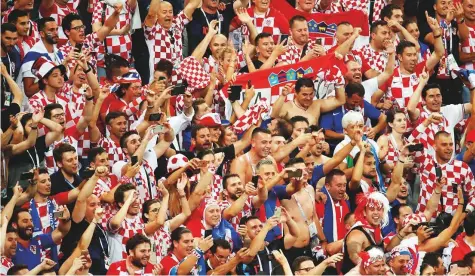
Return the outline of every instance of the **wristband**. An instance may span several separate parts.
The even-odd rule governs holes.
[[[91,97],[86,97],[86,101],[90,101],[94,99],[94,96],[89,96]]]
[[[434,189],[435,194],[441,194],[441,190],[440,192],[438,192],[435,190]]]
[[[31,126],[30,125],[31,129],[35,130],[38,129],[38,126]]]
[[[458,203],[458,205],[463,206],[465,204],[463,203]]]
[[[441,34],[437,35],[434,35],[434,39],[440,38],[441,36]]]
[[[192,255],[196,256],[199,259],[203,257],[204,254],[205,253],[198,248],[196,248],[192,251]]]
[[[66,219],[59,219],[62,221],[66,223],[71,221],[71,217],[70,217]]]
[[[90,72],[91,72],[92,69],[90,65],[88,64],[89,65],[87,70],[84,70],[84,74],[85,72],[86,74]]]

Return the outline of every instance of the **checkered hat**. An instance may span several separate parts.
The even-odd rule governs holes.
[[[188,162],[189,161],[187,157],[182,154],[177,154],[169,158],[167,165],[167,172],[170,173],[186,165]]]
[[[403,227],[410,223],[414,225],[416,225],[420,223],[425,222],[427,221],[425,216],[422,214],[409,214],[411,215],[406,216],[403,221],[402,226]]]
[[[62,64],[58,65],[42,56],[41,56],[34,62],[32,66],[31,71],[38,79],[42,79],[45,76],[51,71],[56,68],[58,68],[61,70],[62,74],[66,74],[66,69]]]
[[[210,83],[210,75],[205,71],[203,67],[194,56],[189,56],[182,61],[179,68],[179,73],[183,79],[187,82],[188,86],[186,91],[192,93],[196,89],[201,89],[207,87]]]
[[[217,127],[221,126],[221,119],[219,114],[217,113],[209,113],[202,116],[199,121],[199,124],[208,127]]]

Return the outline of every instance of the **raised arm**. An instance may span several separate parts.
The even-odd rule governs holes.
[[[425,12],[426,16],[427,22],[432,31],[432,32],[426,35],[425,40],[429,43],[434,46],[434,53],[430,56],[426,62],[426,67],[429,72],[432,71],[439,62],[441,58],[445,55],[445,51],[443,42],[441,37],[442,35],[442,31],[438,21],[434,18],[430,17],[427,12]]]
[[[120,3],[116,3],[114,8],[114,12],[109,17],[105,19],[104,24],[100,28],[96,30],[97,35],[100,41],[103,41],[114,29],[116,25],[119,20],[120,13],[124,6]],[[87,74],[89,80],[89,74],[92,72],[88,72]],[[96,75],[93,72],[92,75]],[[92,86],[90,82],[88,83]],[[97,78],[96,76],[96,80],[97,82]]]
[[[418,52],[420,51],[420,47],[419,43],[407,30],[407,29],[402,26],[395,20],[389,20],[388,25],[391,30],[392,27],[396,27],[400,32],[406,41],[412,42],[416,47],[416,52]]]
[[[377,78],[378,86],[379,87],[382,85],[393,75],[394,69],[396,67],[395,56],[395,49],[393,44],[391,42],[391,44],[387,46],[385,51],[388,55],[388,60],[384,71],[375,78]],[[418,45],[418,44],[419,43],[415,44]]]
[[[115,231],[117,231],[126,217],[129,206],[136,200],[137,196],[137,194],[135,190],[134,192],[130,193],[122,206],[119,210],[112,218],[109,223],[110,230]]]
[[[213,176],[209,171],[204,174],[203,174],[198,182],[198,183],[193,192],[188,200],[189,206],[191,211],[194,211],[199,205],[201,201],[213,179]]]
[[[362,178],[363,172],[364,162],[365,156],[364,156],[369,146],[364,142],[358,143],[358,145],[360,149],[359,157],[354,167],[351,180],[350,181],[349,186],[350,190],[354,190],[358,189],[359,186],[360,188],[360,182]]]
[[[254,187],[253,183],[250,182],[245,185],[245,189],[244,193],[227,208],[223,211],[223,218],[227,220],[229,220],[232,218],[237,216],[243,209],[248,199],[251,194],[255,194],[258,190]]]
[[[237,16],[242,23],[248,27],[249,33],[249,40],[251,41],[255,41],[255,39],[259,32],[257,30],[254,24],[253,18],[250,17],[247,11],[247,9],[246,7],[242,7],[240,8],[235,10]]]
[[[420,110],[418,108],[419,103],[420,103],[422,91],[426,84],[427,84],[429,77],[428,73],[424,69],[423,73],[419,76],[419,85],[411,96],[407,106],[407,109],[411,122],[415,122],[419,118],[420,114]]]
[[[170,231],[174,230],[184,223],[189,216],[191,215],[191,211],[186,195],[185,189],[188,183],[188,179],[186,174],[184,173],[183,173],[181,178],[178,180],[177,184],[177,188],[180,199],[181,211],[181,213],[174,217],[170,220]]]
[[[32,118],[31,131],[28,136],[26,140],[21,142],[17,144],[12,145],[12,146],[11,150],[13,155],[17,155],[22,153],[31,148],[35,145],[37,139],[38,133],[38,124],[43,118],[44,114],[44,110],[36,110],[33,114]]]
[[[283,88],[278,98],[274,103],[272,106],[272,111],[270,116],[273,118],[285,118],[287,114],[287,111],[282,109],[283,106],[287,97],[293,90],[295,85],[293,84],[288,84],[283,87]]]
[[[185,7],[183,11],[186,16],[190,21],[192,20],[192,16],[194,12],[201,4],[201,0],[189,0]]]
[[[440,181],[436,180],[435,185],[434,191],[427,204],[426,208],[423,213],[427,220],[428,221],[432,220],[433,215],[437,210],[438,206],[440,202],[442,187],[446,185],[448,180],[444,177],[442,177]]]
[[[87,198],[92,195],[95,186],[100,177],[107,176],[108,170],[106,166],[100,166],[96,168],[95,173],[92,177],[87,180],[85,184],[80,191],[77,197],[75,205],[73,210],[72,217],[75,223],[79,223],[83,220],[85,215],[87,202]]]
[[[23,99],[23,94],[21,90],[16,83],[14,79],[10,76],[6,67],[4,64],[0,64],[0,72],[1,74],[5,79],[7,83],[10,88],[12,95],[13,93],[13,98],[12,103],[16,103],[17,104],[21,107]]]
[[[213,38],[218,32],[217,28],[219,21],[217,20],[212,20],[209,24],[208,28],[208,32],[195,49],[192,54],[192,56],[202,63],[203,56],[205,55],[206,50],[207,50],[210,43]]]
[[[147,27],[151,28],[152,27],[156,24],[159,11],[160,5],[161,0],[152,0],[150,4],[148,12],[146,17],[144,21],[144,25]]]
[[[345,104],[345,100],[346,98],[345,93],[345,89],[343,85],[335,85],[335,91],[336,95],[334,98],[330,98],[321,100],[317,100],[314,102],[320,101],[320,113],[328,112],[333,110]],[[310,109],[312,108],[311,106]]]
[[[158,181],[157,184],[159,190],[162,195],[162,199],[157,217],[154,221],[149,221],[145,226],[144,230],[147,235],[151,236],[163,226],[165,222],[167,214],[169,201],[169,195],[168,190],[164,187],[163,182],[164,181]]]
[[[270,217],[272,218],[268,218],[261,231],[254,238],[251,242],[249,249],[249,255],[253,257],[255,257],[265,244],[265,238],[268,232],[276,226],[278,225],[279,221],[280,220],[276,217]]]
[[[283,206],[281,206],[282,214],[281,219],[281,223],[285,224],[286,226],[284,230],[286,230],[286,233],[284,233],[284,245],[285,249],[289,249],[294,245],[298,238],[300,233],[299,227],[298,225],[292,217]]]
[[[63,211],[63,215],[57,219],[59,219],[58,229],[57,227],[52,233],[52,239],[55,244],[60,244],[62,239],[66,236],[70,229],[71,225],[71,219],[69,211],[67,207],[65,206],[60,206],[59,208],[60,212],[61,210]]]
[[[200,259],[196,256],[199,254],[200,258],[204,258],[204,254],[211,248],[213,244],[213,240],[212,236],[209,236],[205,238],[200,240],[198,244],[197,248],[193,249],[195,254],[191,254],[187,256],[183,262],[179,264],[176,275],[189,275],[191,271],[196,265],[199,260]]]

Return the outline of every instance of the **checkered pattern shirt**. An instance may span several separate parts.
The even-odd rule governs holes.
[[[85,39],[82,46],[84,49],[88,49],[91,51],[95,51],[95,49],[97,49],[102,46],[103,48],[103,43],[99,38],[96,32],[93,32],[93,33],[86,35]],[[58,49],[63,53],[63,56],[67,56],[74,48],[71,44],[70,41],[68,41]],[[91,53],[91,59],[89,63],[93,69],[97,72],[97,57],[95,53]],[[68,63],[68,67],[70,71],[73,71],[77,64],[77,60],[73,59]]]
[[[0,259],[1,266],[0,267],[0,275],[2,276],[6,276],[9,269],[14,266],[12,260],[4,256],[1,256]]]
[[[99,146],[105,149],[108,154],[109,163],[110,169],[116,162],[128,159],[120,146],[121,145],[116,144],[111,138],[105,137],[104,136],[99,140],[98,145]]]
[[[247,9],[248,14],[252,19],[258,33],[266,32],[272,35],[274,43],[278,43],[280,38],[280,34],[289,34],[289,26],[288,19],[280,12],[272,8],[269,8],[265,15],[256,15],[253,7]],[[242,24],[242,23],[237,16],[231,21],[231,25],[236,29],[241,28],[241,32],[242,36],[249,38],[249,31],[247,25]]]
[[[181,77],[178,74],[178,67],[183,58],[182,51],[183,49],[182,36],[184,28],[190,21],[182,10],[173,20],[172,25],[169,30],[164,29],[158,22],[151,27],[144,25],[144,33],[148,46],[150,54],[150,57],[152,64],[156,64],[161,59],[166,59],[174,64],[174,69],[172,72],[172,84],[175,84],[181,81]]]
[[[279,63],[280,62],[286,62],[289,64],[293,64],[299,62],[301,58],[302,54],[302,50],[301,50],[293,43],[292,42],[289,46],[287,51],[278,58]],[[315,40],[314,39],[310,39],[308,43],[308,46],[306,52],[307,54],[313,48],[315,44]]]
[[[469,39],[461,41],[461,51],[464,53],[474,53],[475,51],[475,28],[471,27],[467,25],[467,27],[469,30]],[[475,68],[475,62],[471,61],[459,65],[462,66],[460,67],[467,69],[474,70]]]
[[[47,201],[42,203],[35,202],[36,204],[36,208],[40,219],[41,225],[37,226],[37,227],[41,228],[43,233],[45,234],[50,233],[55,229],[57,228],[58,223],[58,219],[54,219],[55,225],[50,225],[50,214],[58,208],[58,204],[54,198],[50,197],[51,202],[52,202],[55,207],[54,210],[48,210],[48,203]],[[34,199],[30,200],[31,201]]]
[[[239,118],[236,121],[233,125],[233,127],[236,133],[241,133],[247,131],[252,125],[256,125],[259,120],[260,120],[260,116],[262,113],[266,113],[269,111],[269,107],[267,104],[266,99],[261,99],[260,101],[249,109],[245,111],[245,113]]]
[[[60,104],[64,107],[62,108],[65,109],[68,102],[69,101],[60,95],[59,91],[56,95],[54,101],[50,101],[47,97],[46,93],[42,90],[40,90],[40,91],[36,93],[30,98],[29,97],[29,102],[30,110],[35,111],[33,110],[38,110],[45,107],[46,105],[56,103]],[[69,87],[67,86],[63,86],[62,91],[64,87]]]
[[[378,52],[373,49],[370,44],[366,44],[355,52],[356,54],[360,56],[361,59],[369,65],[372,69],[376,70],[381,73],[385,71],[386,64],[388,61],[388,54],[384,52]]]
[[[444,211],[452,214],[456,211],[458,204],[458,198],[455,190],[454,192],[451,183],[456,183],[461,186],[463,186],[463,190],[468,193],[469,197],[468,209],[474,210],[475,206],[475,181],[472,173],[467,164],[461,161],[453,159],[446,164],[438,165],[442,171],[442,177],[447,177],[447,185],[443,185],[441,194],[442,204],[439,201],[437,212],[434,213],[433,218],[435,218],[439,213]],[[421,191],[418,204],[418,209],[420,212],[424,212],[428,202],[434,191],[436,179],[436,160],[431,156],[424,153],[424,161],[420,171],[421,176]]]
[[[409,101],[412,95],[417,88],[419,84],[419,77],[422,73],[426,64],[425,60],[417,64],[415,68],[413,73],[409,75],[405,75],[401,72],[401,68],[397,67],[394,71],[393,75],[379,88],[385,92],[387,97],[396,101],[400,109],[407,107]],[[421,104],[423,100],[419,100],[419,104]]]
[[[109,219],[107,230],[112,233],[114,233],[120,237],[122,246],[122,259],[126,259],[128,255],[126,249],[126,244],[129,239],[134,236],[138,234],[144,234],[145,236],[144,229],[145,226],[140,216],[136,215],[133,219],[126,218],[124,219],[119,229],[114,232],[110,226],[110,221]]]
[[[371,0],[341,0],[341,3],[345,10],[359,10],[365,13],[365,14],[369,14],[370,7],[369,4]],[[386,4],[386,0],[374,0],[375,2],[373,10],[373,22],[381,19],[380,18],[381,11]]]
[[[164,224],[159,230],[154,233],[152,237],[149,237],[152,242],[152,246],[153,246],[152,250],[154,250],[156,254],[156,259],[157,257],[156,263],[160,263],[162,259],[166,257],[170,248],[172,243],[171,240],[171,235],[170,222],[168,219]]]
[[[319,13],[330,14],[334,13],[343,12],[343,10],[340,3],[340,0],[336,0],[338,1],[332,1],[329,6],[325,9],[322,9],[320,6],[320,2],[322,1],[317,1],[314,8],[312,9],[312,13]]]
[[[142,96],[135,99],[131,102],[130,103],[126,103],[123,99],[119,98],[114,98],[110,103],[108,112],[119,111],[124,112],[129,116],[127,119],[129,129],[140,117],[140,103],[144,101],[146,98],[145,94],[142,94]]]
[[[47,17],[51,17],[55,20],[58,25],[58,35],[61,43],[60,44],[65,42],[68,40],[63,30],[62,25],[62,21],[65,16],[76,11],[80,1],[78,0],[74,0],[68,2],[65,6],[61,6],[54,1],[52,6],[48,8],[44,8],[41,4],[39,10],[39,14],[41,18]]]
[[[106,37],[107,53],[116,54],[129,61],[132,61],[131,53],[132,47],[132,41],[129,33],[124,35],[115,35]],[[105,12],[104,21],[113,14],[115,8],[113,8],[101,1],[97,1],[94,7],[92,22],[103,22],[102,13],[105,5]],[[124,7],[119,16],[119,21],[114,28],[119,29],[124,28],[127,24],[131,25],[132,23],[131,19],[133,14],[135,10],[132,10],[126,0],[124,6]],[[97,55],[98,67],[104,67],[104,56],[106,52],[102,42],[97,49]]]
[[[27,37],[30,38],[30,41],[33,41],[31,45],[33,45],[41,39],[40,34],[39,36],[38,26],[36,22],[30,19],[29,21],[30,25],[30,35]],[[4,23],[8,22],[8,15],[14,10],[14,6],[13,6],[6,11],[5,11],[4,15],[2,18],[2,23]],[[26,56],[26,51],[25,54]]]
[[[213,175],[213,181],[211,185],[211,192],[208,197],[209,197],[208,200],[220,201],[221,200],[221,196],[223,189],[223,182],[222,184],[223,178],[219,175],[214,174],[216,175]],[[195,182],[195,183],[199,182],[200,178],[200,174],[196,174],[191,177],[190,178],[190,182]]]
[[[82,134],[77,130],[76,126],[75,126],[68,128],[64,133],[64,137],[58,141],[56,141],[49,146],[47,151],[45,153],[46,169],[47,167],[48,172],[50,175],[59,170],[54,159],[53,152],[54,149],[59,145],[63,143],[65,143],[69,144],[74,147],[77,152],[78,141]]]
[[[239,223],[242,217],[249,216],[253,215],[252,214],[252,209],[253,207],[252,202],[253,196],[250,197],[249,196],[242,210],[236,216],[231,218],[229,221],[237,231],[239,224]],[[227,200],[223,200],[223,201],[218,202],[218,204],[222,212],[228,208],[233,204]]]
[[[101,177],[97,182],[93,190],[93,194],[100,198],[106,193],[110,192],[118,183],[117,176],[110,173],[108,177]],[[103,201],[101,201],[101,206],[104,210],[104,214],[100,222],[101,226],[106,229],[108,221],[115,215],[116,211],[113,205]]]

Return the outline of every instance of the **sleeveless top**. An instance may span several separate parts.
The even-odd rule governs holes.
[[[383,249],[383,243],[382,241],[378,244],[377,245],[373,238],[362,226],[356,226],[348,232],[349,233],[345,236],[344,245],[344,252],[342,269],[342,273],[345,274],[349,272],[350,270],[356,266],[350,258],[348,253],[347,244],[347,238],[350,233],[355,230],[358,230],[362,232],[366,237],[370,243],[371,245],[369,246],[377,246]],[[362,249],[365,250],[366,248]]]

